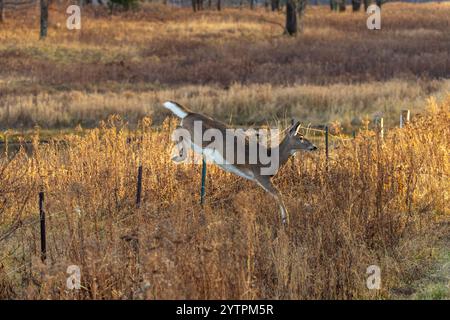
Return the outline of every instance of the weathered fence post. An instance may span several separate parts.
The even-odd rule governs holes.
[[[39,195],[39,206],[40,222],[40,226],[41,246],[41,260],[44,261],[46,260],[46,227],[45,220],[44,201],[44,192],[40,190]]]
[[[329,128],[327,124],[325,127],[325,145],[326,159],[328,163],[329,153]]]
[[[139,208],[140,206],[141,201],[142,185],[142,164],[139,164],[138,171],[137,183],[136,198],[136,207]]]
[[[384,137],[384,121],[382,117],[380,117],[376,119],[377,130],[380,138],[383,139]]]
[[[200,203],[203,207],[204,201],[205,191],[206,173],[206,161],[204,156],[202,159],[202,168],[201,185],[201,192],[200,197],[201,195]]]
[[[410,110],[406,109],[407,110],[401,110],[400,119],[400,128],[403,128],[410,120]]]

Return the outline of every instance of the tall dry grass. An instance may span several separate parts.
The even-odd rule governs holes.
[[[170,162],[169,133],[176,123],[168,120],[158,132],[151,128],[151,119],[144,119],[136,131],[129,131],[117,117],[84,135],[70,134],[40,146],[36,135],[34,153],[30,156],[23,150],[9,160],[2,158],[0,187],[2,199],[0,206],[1,245],[0,298],[117,299],[211,298],[244,299],[266,298],[283,299],[313,299],[390,298],[391,290],[418,277],[433,254],[433,243],[449,226],[437,223],[449,218],[449,146],[450,97],[441,105],[430,99],[425,116],[417,115],[406,128],[389,130],[383,142],[375,132],[363,129],[355,140],[338,143],[332,151],[327,170],[323,151],[303,154],[287,163],[273,182],[282,189],[290,217],[290,226],[286,230],[281,227],[277,209],[270,196],[251,183],[211,166],[208,167],[206,200],[204,208],[199,205],[200,167],[195,165],[176,165]],[[35,219],[37,215],[37,193],[45,190],[45,208],[48,219],[48,258],[44,265],[39,258],[39,232]],[[365,285],[367,267],[374,264],[381,266],[382,286],[380,291],[369,291]],[[66,288],[67,265],[81,266],[82,290],[71,291]],[[135,191],[137,167],[139,160],[144,167],[142,207],[135,209]]]
[[[161,88],[136,92],[136,88],[128,87],[120,91],[98,92],[88,92],[73,90],[66,92],[40,92],[35,94],[7,95],[0,102],[0,129],[28,130],[37,125],[45,129],[70,128],[79,125],[85,128],[95,127],[110,116],[117,114],[133,128],[143,118],[147,116],[152,117],[154,124],[159,126],[169,114],[162,106],[163,101],[172,100],[180,102],[195,111],[207,114],[227,123],[238,125],[251,125],[274,124],[294,117],[304,124],[321,125],[332,122],[339,122],[340,126],[348,133],[358,128],[364,119],[372,119],[380,116],[384,117],[386,127],[397,126],[401,109],[409,109],[414,114],[424,111],[424,102],[431,94],[441,101],[450,91],[450,81],[394,81],[346,85],[338,84],[327,86],[304,85],[276,86],[268,84],[241,85],[237,84],[225,89],[215,86],[201,86],[189,85],[173,88]]]
[[[210,11],[194,14],[187,8],[145,5],[139,11],[109,16],[106,11],[83,7],[82,28],[79,32],[65,29],[65,5],[55,3],[51,9],[49,37],[44,41],[38,40],[39,11],[7,12],[6,23],[0,25],[0,128],[56,127],[95,126],[111,114],[120,113],[132,125],[149,113],[159,125],[165,115],[158,112],[160,100],[168,98],[188,102],[195,110],[208,112],[227,122],[232,114],[234,123],[248,124],[294,116],[305,122],[316,124],[338,119],[348,129],[352,118],[384,112],[386,119],[397,119],[398,109],[407,108],[419,113],[428,95],[445,95],[449,90],[450,66],[448,20],[450,7],[447,3],[417,4],[389,3],[384,6],[382,31],[372,32],[366,29],[366,15],[362,12],[333,13],[325,6],[310,6],[306,12],[304,33],[295,38],[281,36],[282,29],[270,22],[283,22],[283,14],[256,10],[227,9],[222,12]]]

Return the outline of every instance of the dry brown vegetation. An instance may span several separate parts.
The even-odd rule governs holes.
[[[39,125],[44,128],[72,128],[79,124],[85,128],[95,127],[100,120],[114,114],[119,115],[133,127],[139,120],[146,116],[151,116],[156,124],[160,124],[170,113],[161,106],[164,101],[175,100],[198,112],[209,114],[227,123],[246,125],[275,124],[294,117],[302,121],[304,125],[311,124],[315,125],[338,121],[347,132],[358,129],[364,119],[372,120],[377,116],[383,116],[387,127],[398,126],[400,110],[409,109],[414,113],[423,111],[424,100],[432,94],[440,101],[450,90],[450,80],[414,83],[395,80],[382,83],[351,85],[338,84],[327,86],[303,85],[284,87],[269,85],[234,85],[227,89],[210,86],[186,86],[141,92],[126,90],[118,92],[94,92],[88,93],[74,90],[67,92],[44,93],[17,96],[9,95],[2,99],[4,107],[0,109],[0,123],[6,128],[24,129]]]
[[[420,276],[433,254],[435,240],[448,233],[448,224],[437,223],[448,220],[450,162],[448,157],[449,143],[450,95],[444,104],[439,105],[431,98],[426,116],[417,116],[407,128],[390,130],[383,141],[372,131],[362,129],[356,140],[336,142],[327,170],[323,153],[305,153],[285,166],[274,182],[282,189],[290,215],[290,226],[286,229],[281,228],[278,211],[271,198],[256,186],[212,166],[208,167],[206,202],[203,209],[199,204],[200,167],[196,165],[175,165],[169,161],[170,153],[169,132],[176,122],[167,120],[160,131],[150,130],[151,120],[146,118],[135,132],[127,130],[117,117],[82,137],[76,134],[67,135],[46,145],[39,145],[35,136],[35,152],[30,156],[22,149],[10,162],[2,159],[1,176],[0,236],[7,235],[9,229],[16,231],[1,241],[0,298],[120,299],[205,298],[253,299],[258,298],[292,299],[331,298],[390,298],[392,289],[409,283]],[[46,193],[45,207],[48,218],[48,257],[46,264],[40,263],[37,215],[37,194],[40,189]],[[372,292],[365,287],[366,268],[374,263],[382,269],[382,290]],[[82,289],[74,292],[66,289],[66,267],[73,264],[81,266]],[[143,201],[140,209],[134,208],[137,165],[140,160],[143,165]]]
[[[424,77],[429,79],[448,78],[450,73],[448,18],[450,7],[446,3],[426,5],[388,4],[383,11],[383,26],[380,32],[369,31],[366,27],[366,16],[364,12],[335,14],[326,7],[310,7],[305,18],[305,33],[295,39],[281,36],[281,28],[265,21],[283,22],[283,15],[270,13],[260,10],[255,11],[232,9],[193,14],[187,9],[176,9],[169,7],[150,7],[137,13],[115,17],[101,16],[96,18],[91,14],[85,12],[82,30],[77,33],[64,29],[65,24],[64,7],[55,8],[53,23],[62,25],[51,30],[49,37],[44,44],[37,39],[37,17],[23,20],[12,20],[1,35],[2,45],[0,68],[3,76],[10,74],[34,79],[34,83],[43,85],[79,87],[83,88],[107,81],[123,83],[198,84],[217,84],[228,86],[236,82],[245,84],[252,83],[290,84],[297,83],[326,84],[339,82],[350,83],[356,81],[383,81],[398,77],[413,79]]]
[[[41,299],[95,299],[232,298],[237,299],[392,298],[424,274],[436,255],[437,240],[449,234],[449,209],[450,61],[449,4],[386,4],[383,8],[383,23],[381,32],[366,31],[364,13],[331,13],[327,7],[309,7],[305,17],[305,32],[294,39],[280,35],[283,15],[271,12],[230,9],[192,14],[191,10],[144,5],[139,11],[109,16],[106,11],[85,8],[80,33],[65,30],[65,6],[51,8],[49,37],[44,41],[38,41],[38,12],[6,13],[6,22],[0,25],[0,128],[5,129],[0,160],[0,299],[20,298]],[[205,206],[199,206],[200,166],[170,163],[171,150],[170,134],[176,123],[160,105],[166,99],[174,99],[194,109],[235,124],[279,124],[294,116],[306,124],[333,123],[333,129],[358,130],[355,141],[334,137],[327,170],[324,152],[304,153],[288,162],[273,182],[282,189],[290,217],[290,227],[283,229],[273,199],[252,183],[208,165]],[[45,191],[48,251],[46,263],[41,263],[39,250],[38,191]],[[366,289],[366,267],[376,264],[383,270],[381,291]],[[73,264],[81,266],[82,290],[72,291],[66,289],[67,267]],[[389,129],[383,142],[368,124],[370,119],[382,115]],[[137,166],[143,164],[143,196],[140,209],[135,206]],[[23,140],[22,131],[40,125],[32,131],[33,145],[17,149],[6,142]],[[396,128],[400,109],[411,109],[414,121],[404,129]],[[43,128],[68,128],[74,132],[43,137]]]
[[[338,120],[347,125],[355,117],[371,116],[376,112],[386,112],[385,119],[397,119],[399,110],[405,107],[420,112],[428,95],[443,96],[449,91],[450,61],[449,5],[445,3],[416,5],[391,3],[384,6],[382,31],[370,32],[365,27],[366,17],[363,12],[332,13],[327,7],[309,7],[304,20],[305,32],[295,38],[282,36],[282,29],[272,22],[283,23],[283,15],[260,10],[227,9],[221,12],[209,11],[193,14],[190,10],[159,6],[143,6],[139,11],[110,16],[103,10],[83,9],[82,31],[70,31],[65,28],[65,6],[54,6],[51,12],[51,25],[48,40],[38,41],[38,12],[7,13],[7,23],[0,25],[0,124],[1,128],[60,127],[72,127],[78,124],[93,127],[113,113],[120,113],[133,125],[145,114],[152,114],[156,124],[160,124],[165,115],[153,115],[160,112],[160,99],[175,98],[187,101],[195,111],[213,111],[212,115],[241,124],[298,116],[305,124]]]

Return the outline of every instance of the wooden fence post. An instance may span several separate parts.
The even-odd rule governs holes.
[[[205,191],[206,173],[206,161],[204,157],[203,156],[202,163],[202,168],[201,185],[201,192],[200,197],[201,195],[200,203],[203,207],[204,201]]]
[[[136,207],[139,208],[140,206],[141,201],[142,185],[142,164],[140,164],[138,168],[137,186],[136,195]]]
[[[39,195],[39,206],[40,222],[40,226],[41,246],[41,260],[44,262],[46,259],[46,227],[45,220],[44,201],[44,192],[40,190]]]
[[[384,121],[382,117],[380,117],[376,119],[377,130],[380,138],[383,139],[384,137]]]
[[[403,128],[410,120],[410,110],[406,109],[405,110],[401,110],[400,119],[400,128]]]

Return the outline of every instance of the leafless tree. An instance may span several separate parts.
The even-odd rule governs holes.
[[[40,38],[43,39],[47,36],[48,26],[48,14],[49,0],[40,0]]]
[[[286,5],[286,32],[291,36],[296,34],[297,32],[297,18],[296,1],[294,0],[287,0]]]
[[[303,31],[303,17],[307,4],[307,0],[287,0],[286,5],[286,24],[285,28],[287,34],[292,35],[296,35],[298,30]],[[300,21],[300,27],[298,27],[298,21]]]
[[[367,13],[367,10],[371,2],[370,0],[364,0],[364,9]]]
[[[297,6],[297,10],[299,18],[300,24],[300,32],[303,32],[303,23],[304,19],[303,19],[307,4],[308,0],[297,0],[298,4]]]
[[[280,9],[280,0],[271,0],[271,7],[272,11],[276,11]]]
[[[203,10],[203,0],[192,0],[192,7],[194,12],[198,11]]]
[[[360,10],[361,4],[361,0],[352,0],[352,8],[353,12],[356,12]]]
[[[0,23],[4,22],[4,0],[0,0]]]

